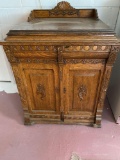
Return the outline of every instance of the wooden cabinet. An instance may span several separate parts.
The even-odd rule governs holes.
[[[24,112],[25,124],[40,123],[50,123],[73,124],[77,124],[92,125],[96,127],[100,127],[101,123],[104,101],[109,81],[113,64],[114,63],[118,52],[120,48],[120,43],[111,29],[100,20],[99,20],[97,12],[95,9],[75,9],[66,2],[60,2],[53,10],[33,10],[28,19],[29,22],[26,22],[9,31],[4,42],[0,42],[3,46],[14,73],[22,103]]]

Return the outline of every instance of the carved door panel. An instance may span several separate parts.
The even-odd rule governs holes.
[[[58,71],[58,67],[54,64],[43,64],[45,65],[40,64],[39,65],[35,65],[29,66],[30,65],[24,66],[21,67],[24,68],[24,73],[28,99],[30,112],[36,114],[42,114],[44,118],[45,117],[51,118],[47,115],[52,115],[59,114],[60,116],[59,107],[59,88]],[[53,120],[54,118],[54,116],[52,116]],[[60,117],[59,115],[58,118]],[[40,117],[39,115],[38,117]]]
[[[93,64],[95,65],[89,64],[68,64],[63,68],[64,80],[64,84],[63,89],[66,85],[66,92],[62,94],[64,94],[64,109],[65,113],[64,117],[66,121],[71,119],[75,120],[83,117],[83,119],[90,117],[90,118],[94,117],[96,110],[97,103],[101,82],[102,77],[104,68],[102,64]]]

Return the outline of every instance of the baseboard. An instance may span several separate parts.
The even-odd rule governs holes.
[[[10,82],[0,82],[0,91],[5,91],[7,93],[18,93],[18,89],[17,88],[16,83]]]

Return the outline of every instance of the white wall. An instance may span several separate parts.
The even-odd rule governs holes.
[[[4,39],[7,33],[13,26],[18,25],[19,25],[19,23],[27,21],[28,16],[31,10],[34,9],[45,9],[52,8],[61,0],[0,0],[0,40]],[[119,12],[120,0],[65,0],[69,2],[70,2],[73,7],[78,8],[94,8],[98,9],[99,17],[107,24],[112,28],[117,30],[115,31],[118,32],[119,28],[118,26],[116,29],[116,24]],[[4,90],[7,92],[15,92],[17,91],[12,72],[8,61],[3,50],[2,51],[2,47],[0,47],[0,81],[11,81],[11,83],[9,82],[0,82],[0,91],[3,90]]]
[[[113,68],[112,73],[110,80],[109,87],[107,92],[107,96],[111,107],[113,112],[113,114],[115,118],[116,122],[120,124],[120,53],[118,53],[118,56]],[[119,12],[116,28],[116,32],[119,37],[120,35],[120,9]]]

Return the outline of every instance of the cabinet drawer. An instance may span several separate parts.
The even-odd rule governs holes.
[[[13,51],[15,57],[18,58],[47,58],[45,59],[50,58],[54,59],[52,58],[57,58],[57,47],[55,46],[43,46],[39,45],[37,46],[33,45],[35,46],[30,45],[30,46],[23,45],[19,46],[18,45],[16,46],[11,46],[11,50]]]
[[[98,59],[100,58],[105,59],[103,58],[108,58],[111,46],[64,46],[63,53],[62,51],[62,56],[65,58],[98,58]]]

